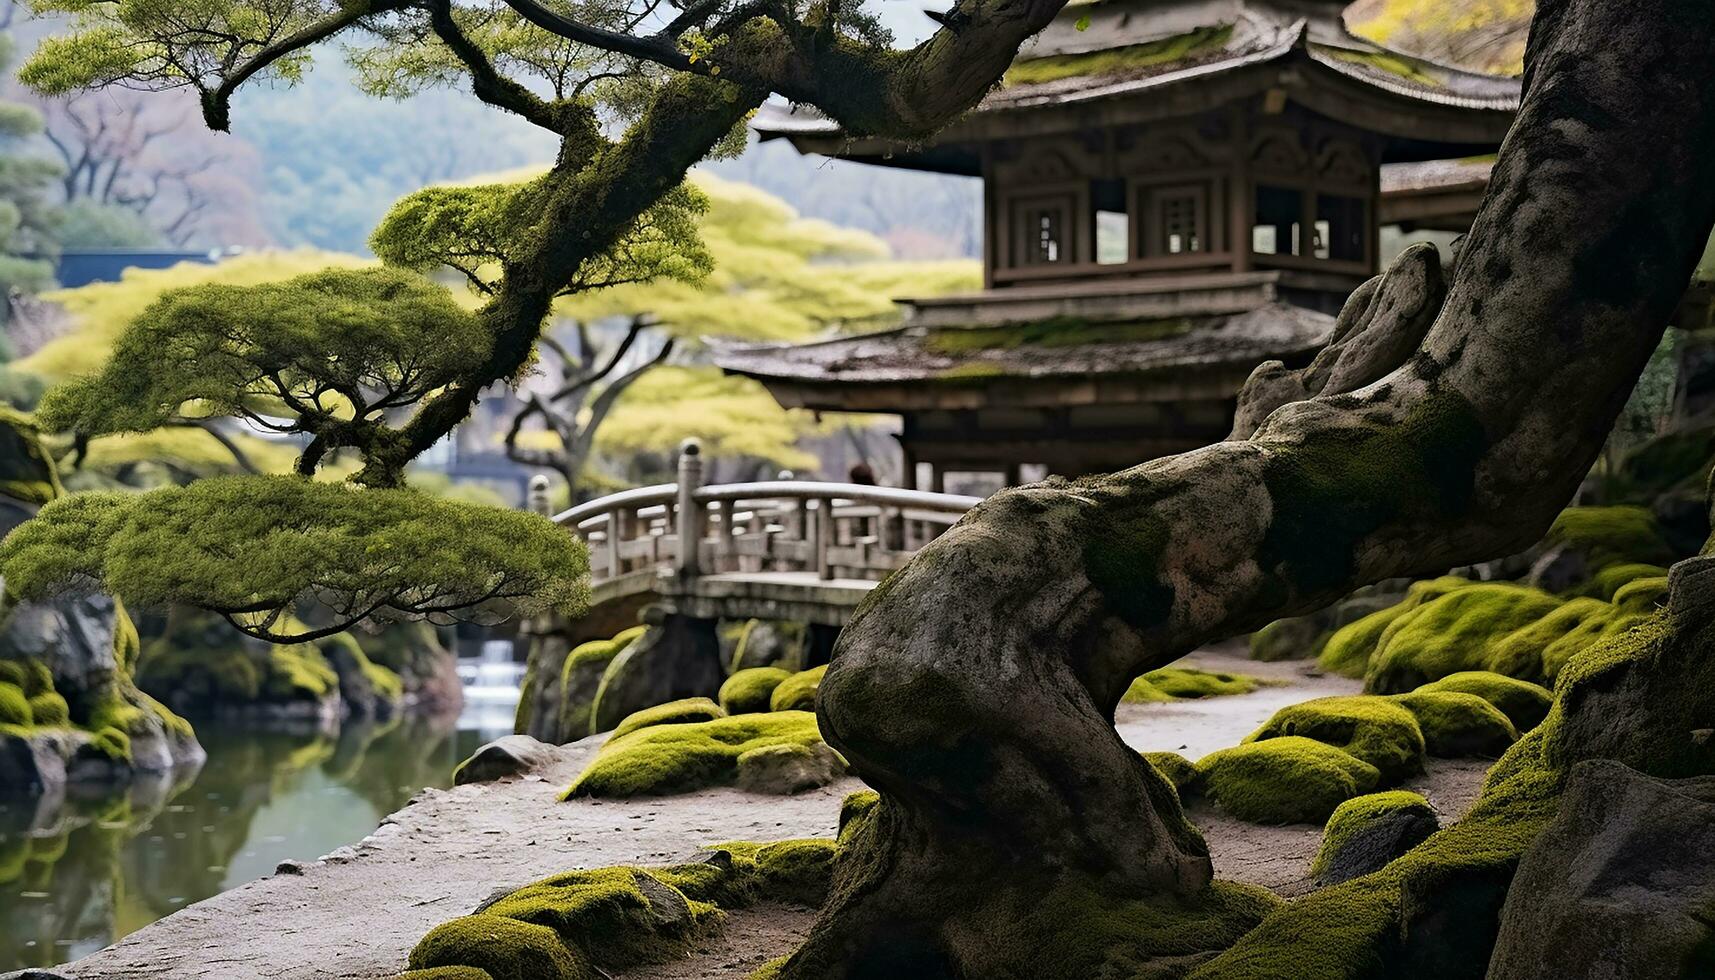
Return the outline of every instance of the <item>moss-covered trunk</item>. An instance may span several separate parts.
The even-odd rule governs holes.
[[[1160,780],[1113,733],[1111,713],[1131,678],[1208,642],[1318,607],[1359,585],[1505,555],[1539,538],[1583,477],[1683,292],[1715,218],[1715,189],[1702,170],[1715,151],[1715,4],[1705,0],[1561,0],[1540,4],[1524,106],[1444,297],[1424,251],[1408,253],[1382,282],[1355,295],[1327,355],[1292,381],[1302,392],[1281,398],[1282,371],[1263,369],[1244,397],[1256,431],[1232,441],[1104,477],[1022,488],[993,497],[886,583],[852,619],[820,691],[822,732],[884,797],[884,815],[844,873],[807,943],[782,970],[783,977],[1030,976],[1055,924],[996,913],[1066,886],[1104,897],[1100,905],[1171,900],[1178,909],[1222,909],[1202,848]],[[1160,942],[1131,952],[1183,970],[1196,954]]]

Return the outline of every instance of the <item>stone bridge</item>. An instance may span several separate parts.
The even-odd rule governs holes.
[[[867,592],[982,500],[978,497],[863,485],[789,480],[703,486],[701,452],[693,439],[681,449],[678,482],[627,490],[574,507],[552,518],[589,544],[593,596],[589,614],[571,625],[572,641],[610,636],[636,623],[645,606],[660,605],[681,617],[701,621],[761,619],[807,623],[826,646]],[[533,505],[545,511],[546,480],[533,484]]]

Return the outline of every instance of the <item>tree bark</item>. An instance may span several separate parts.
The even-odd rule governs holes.
[[[1442,303],[1423,252],[1410,252],[1378,282],[1354,295],[1329,353],[1293,380],[1303,392],[1283,402],[1278,384],[1251,384],[1245,398],[1259,413],[1249,436],[1103,477],[1018,488],[992,497],[875,592],[849,623],[819,694],[822,733],[885,798],[806,943],[781,972],[790,979],[882,976],[1010,977],[1028,975],[1030,950],[1003,909],[1072,879],[1116,901],[1163,897],[1196,904],[1211,879],[1207,853],[1158,778],[1112,730],[1113,710],[1132,678],[1207,643],[1317,608],[1358,586],[1392,577],[1427,574],[1513,552],[1537,540],[1578,486],[1679,300],[1715,220],[1715,191],[1701,166],[1715,154],[1715,3],[1710,0],[1550,0],[1539,5],[1524,104]]]

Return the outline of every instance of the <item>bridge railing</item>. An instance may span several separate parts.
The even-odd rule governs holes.
[[[788,480],[702,486],[702,457],[694,441],[681,450],[678,482],[626,490],[577,506],[554,517],[556,522],[582,537],[589,546],[593,584],[640,572],[674,572],[682,580],[723,572],[813,572],[823,581],[838,578],[877,579],[904,564],[914,553],[953,524],[983,498],[969,496],[853,484]]]

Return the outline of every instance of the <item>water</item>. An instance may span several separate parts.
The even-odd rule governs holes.
[[[311,860],[364,837],[422,788],[450,786],[452,769],[483,742],[510,732],[518,691],[519,664],[487,662],[460,664],[466,679],[466,709],[456,717],[407,717],[384,723],[346,724],[336,737],[255,732],[204,722],[196,729],[209,759],[185,787],[134,787],[127,797],[69,801],[45,834],[7,830],[32,823],[30,805],[0,806],[0,972],[59,964],[85,956],[185,906],[270,873],[284,859]]]

